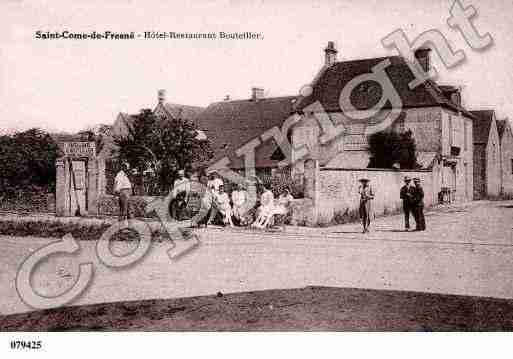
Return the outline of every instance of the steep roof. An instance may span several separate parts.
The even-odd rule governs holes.
[[[196,122],[199,129],[203,130],[210,142],[215,156],[210,162],[214,162],[226,156],[231,160],[230,167],[235,168],[244,168],[243,157],[237,156],[236,151],[245,144],[261,135],[267,130],[276,126],[280,127],[293,111],[293,106],[296,96],[283,96],[285,97],[263,98],[256,101],[251,99],[243,100],[215,102],[210,105],[197,117]],[[279,161],[271,159],[271,156],[278,147],[274,140],[269,140],[255,148],[256,167],[269,167],[276,166]]]
[[[196,118],[205,108],[197,106],[193,106],[177,104],[173,103],[165,103],[164,106],[166,110],[172,117],[176,118],[180,117],[183,119],[194,122]]]
[[[478,119],[473,121],[473,140],[474,144],[487,144],[491,127],[494,117],[494,110],[479,110],[477,111],[471,111],[471,113]]]
[[[511,126],[509,122],[509,120],[505,119],[501,120],[496,120],[497,127],[499,135],[499,137],[502,141],[502,138],[505,132],[508,128],[511,130]]]
[[[300,98],[296,106],[296,110],[301,110],[318,100],[327,112],[340,112],[339,97],[342,90],[350,81],[360,75],[372,73],[372,68],[384,61],[390,61],[390,65],[385,68],[387,75],[401,99],[403,108],[435,106],[444,106],[463,113],[469,117],[474,117],[460,105],[453,102],[444,95],[442,90],[434,81],[429,80],[413,89],[409,89],[409,84],[415,77],[404,58],[396,56],[338,62],[326,68],[321,72],[312,86],[313,90],[309,96]],[[376,105],[381,98],[382,90],[378,83],[370,81],[365,81],[355,87],[351,94],[351,102],[356,109],[363,110],[369,109]],[[390,108],[392,104],[388,103],[383,108]],[[448,86],[443,89],[447,90]]]

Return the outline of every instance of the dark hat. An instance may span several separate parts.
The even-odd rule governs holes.
[[[411,181],[411,178],[409,176],[405,176],[404,179],[405,182],[410,181]]]
[[[412,181],[416,182],[420,182],[420,178],[416,177],[412,179],[414,180]]]
[[[370,180],[369,179],[364,177],[364,178],[359,179],[360,182],[369,182]]]

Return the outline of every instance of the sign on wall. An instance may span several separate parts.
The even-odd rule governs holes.
[[[344,150],[349,151],[358,151],[367,150],[368,148],[368,142],[367,138],[368,137],[363,134],[348,134],[344,136]]]
[[[95,142],[63,142],[62,147],[65,156],[74,157],[95,157],[96,153]]]

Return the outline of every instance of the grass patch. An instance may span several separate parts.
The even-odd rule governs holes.
[[[77,240],[99,240],[104,232],[111,226],[107,223],[66,223],[58,221],[38,220],[0,220],[0,235],[16,236],[21,237],[30,236],[48,238],[61,238],[65,235],[70,233]],[[139,240],[138,234],[133,230],[122,230],[114,235],[110,240],[124,241]],[[162,226],[157,226],[157,228],[152,230],[152,240],[157,241],[165,241],[170,240],[169,235],[163,231]],[[185,238],[190,237],[193,229],[185,228],[181,231]]]

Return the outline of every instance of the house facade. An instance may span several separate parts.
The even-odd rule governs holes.
[[[312,84],[312,93],[299,99],[296,108],[302,118],[293,129],[292,139],[295,147],[306,146],[309,150],[309,156],[295,162],[294,175],[303,174],[305,161],[313,158],[323,169],[367,169],[370,158],[368,138],[372,133],[388,129],[400,132],[411,130],[416,144],[417,161],[421,169],[432,171],[433,203],[440,197],[453,201],[467,201],[473,198],[473,115],[462,106],[460,89],[452,86],[441,86],[433,81],[428,81],[412,89],[408,85],[414,78],[406,59],[397,56],[350,61],[336,62],[334,43],[330,43],[325,50],[325,65]],[[383,80],[373,79],[362,81],[346,95],[344,91],[354,80],[372,74],[378,66],[384,66],[384,70],[392,89],[383,91]],[[429,70],[429,49],[422,49],[415,54],[425,70]],[[338,135],[324,142],[322,136],[331,125],[338,129]],[[353,105],[350,110],[342,109],[342,104],[349,102]],[[383,98],[388,99],[378,110],[374,110]]]
[[[474,146],[474,200],[482,199],[488,196],[498,196],[501,192],[501,153],[500,142],[495,113],[494,110],[471,111],[478,118],[473,124],[474,136],[473,140]]]
[[[513,195],[513,133],[510,121],[506,119],[497,121],[498,132],[499,134],[501,158],[501,194],[504,195],[509,196]]]

